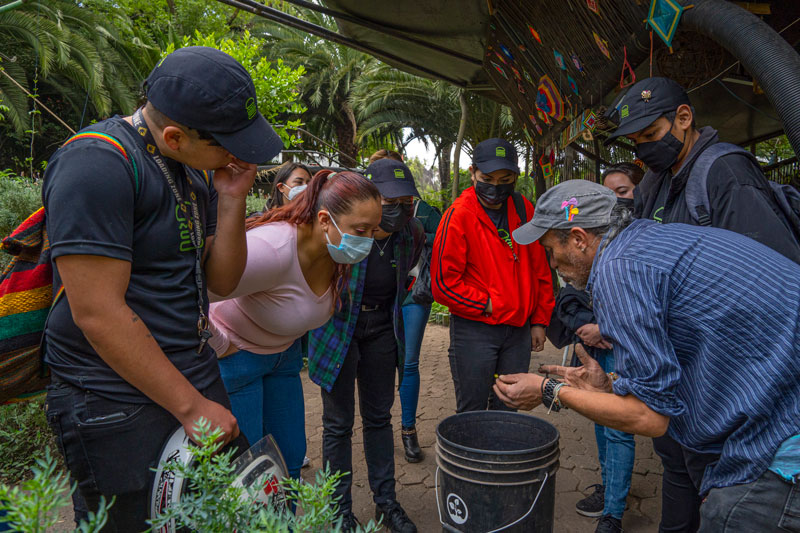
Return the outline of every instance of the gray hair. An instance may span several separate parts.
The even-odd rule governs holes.
[[[593,228],[582,228],[588,233],[595,236],[601,236],[605,237],[602,247],[598,252],[598,256],[603,251],[608,244],[612,241],[626,228],[634,221],[632,211],[630,208],[617,205],[612,210],[610,224]],[[550,229],[559,240],[562,243],[566,242],[570,234],[571,229]]]

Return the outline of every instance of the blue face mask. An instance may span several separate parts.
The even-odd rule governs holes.
[[[331,216],[331,220],[341,236],[341,240],[339,246],[333,246],[326,232],[326,238],[328,242],[327,247],[330,255],[336,263],[347,264],[355,264],[364,260],[369,254],[371,250],[374,238],[357,236],[347,233],[342,233],[338,226]]]

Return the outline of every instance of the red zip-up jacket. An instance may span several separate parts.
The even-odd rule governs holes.
[[[443,216],[435,238],[431,263],[432,290],[435,301],[449,307],[451,313],[457,316],[490,324],[502,324],[520,327],[526,324],[548,325],[554,305],[551,271],[543,248],[538,242],[525,247],[513,241],[513,249],[501,239],[495,226],[479,202],[474,189],[470,187],[464,191]],[[523,224],[510,197],[506,203],[509,227],[511,232]],[[525,206],[528,219],[533,218],[534,206],[525,198]],[[490,296],[492,304],[492,315],[483,316]]]

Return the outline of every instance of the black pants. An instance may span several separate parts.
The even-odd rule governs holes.
[[[391,420],[391,410],[395,395],[395,376],[397,365],[397,345],[394,333],[391,312],[387,310],[360,313],[349,349],[339,374],[331,391],[322,390],[323,411],[323,464],[329,464],[332,471],[348,472],[336,489],[336,496],[340,496],[339,507],[342,512],[352,510],[352,448],[351,439],[353,431],[355,402],[355,384],[358,383],[359,404],[363,427],[363,437],[369,484],[372,491],[374,501],[380,504],[396,499],[395,487],[394,442]]]
[[[452,315],[450,321],[450,335],[449,358],[456,396],[457,413],[489,409],[514,411],[496,398],[492,390],[495,374],[511,374],[528,372],[531,358],[531,335],[529,326],[516,327],[508,325],[492,325]]]
[[[663,470],[662,487],[662,512],[659,533],[695,533],[700,525],[700,506],[702,502],[699,491],[706,467],[719,459],[719,454],[702,454],[686,449],[668,435],[653,439],[654,450],[662,459]]]
[[[150,493],[154,477],[153,469],[158,465],[160,453],[167,438],[181,424],[170,413],[155,403],[135,404],[113,401],[55,379],[48,389],[46,408],[48,421],[56,436],[73,481],[77,481],[79,490],[89,510],[96,510],[101,496],[108,501],[116,495],[104,532],[139,532],[149,528],[145,521],[150,518]],[[230,404],[222,380],[218,380],[201,393],[206,397],[230,408]],[[248,448],[246,439],[242,435],[230,444],[242,452]]]

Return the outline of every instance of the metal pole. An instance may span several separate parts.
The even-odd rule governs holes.
[[[443,80],[460,87],[465,87],[465,83],[443,75],[442,74],[399,57],[364,44],[335,32],[266,6],[252,0],[217,0],[217,1],[291,27],[355,49],[374,56],[385,61],[398,63],[426,74],[431,77]]]
[[[22,5],[25,1],[26,0],[16,0],[12,2],[3,6],[0,6],[0,13],[16,8]]]

